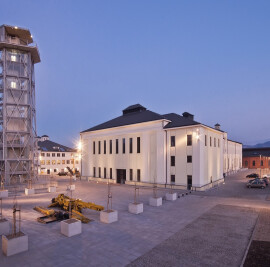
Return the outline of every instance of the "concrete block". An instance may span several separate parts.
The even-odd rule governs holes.
[[[129,203],[128,209],[130,213],[135,214],[139,214],[143,212],[143,203]]]
[[[8,190],[0,190],[0,198],[8,198]]]
[[[82,232],[82,228],[81,221],[76,219],[66,219],[68,220],[61,221],[61,233],[66,236],[69,237],[83,233]]]
[[[158,198],[150,197],[149,201],[149,205],[152,206],[157,206],[155,207],[160,206],[162,205],[162,197],[156,197]]]
[[[25,188],[25,195],[30,195],[35,194],[35,189],[32,188],[32,189]]]
[[[48,192],[51,193],[56,192],[56,187],[52,186],[51,185],[48,189]]]
[[[112,210],[107,210],[109,211],[105,210],[107,211],[101,211],[100,214],[100,221],[104,223],[112,223],[118,221],[118,211]]]
[[[21,232],[15,237],[11,237],[11,235],[7,236],[3,235],[2,238],[2,250],[4,254],[4,255],[9,256],[17,254],[28,250],[28,236]]]
[[[75,189],[75,184],[71,184],[73,185],[68,185],[67,188],[67,190],[74,191]]]
[[[0,219],[0,235],[8,235],[9,233],[10,227],[9,223],[7,219],[3,218],[4,219]]]
[[[166,193],[166,200],[169,201],[175,201],[177,198],[177,193]]]

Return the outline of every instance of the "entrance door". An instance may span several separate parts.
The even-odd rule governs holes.
[[[47,174],[50,174],[50,169],[47,169]]]
[[[192,184],[192,177],[193,176],[189,175],[187,177],[187,189],[190,190],[191,190]]]
[[[124,184],[126,180],[126,170],[124,169],[117,169],[117,183]]]

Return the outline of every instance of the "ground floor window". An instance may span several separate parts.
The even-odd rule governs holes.
[[[175,183],[175,175],[171,175],[171,183]]]
[[[106,168],[104,168],[104,178],[106,178]]]
[[[101,178],[101,168],[99,166],[99,178]]]
[[[187,189],[190,190],[192,186],[192,175],[187,175]]]
[[[96,169],[97,168],[93,167],[93,177],[96,177]]]
[[[140,169],[137,169],[137,181],[140,182],[141,180],[141,174]]]
[[[110,168],[110,179],[112,179],[112,168]]]
[[[130,169],[130,181],[134,180],[133,179],[133,171],[134,170]]]

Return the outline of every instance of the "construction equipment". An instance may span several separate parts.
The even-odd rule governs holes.
[[[48,209],[43,207],[37,206],[38,207],[34,207],[34,211],[35,210],[45,215],[46,216],[38,217],[37,220],[38,222],[46,224],[49,223],[57,221],[61,221],[64,220],[69,219],[69,215],[68,212],[56,211],[52,209]]]
[[[52,199],[52,204],[48,206],[49,208],[54,207],[59,207],[66,212],[61,211],[57,211],[53,209],[44,208],[44,207],[37,206],[33,209],[45,215],[41,217],[37,218],[37,221],[45,224],[57,221],[65,220],[70,218],[71,213],[71,217],[82,221],[82,223],[87,223],[91,221],[90,219],[85,216],[81,213],[84,208],[92,209],[98,211],[104,210],[104,207],[90,202],[85,202],[79,199],[74,199],[64,195],[65,194],[59,194],[57,197]],[[71,210],[70,215],[68,212],[71,206]]]
[[[100,211],[104,210],[104,207],[100,205],[96,205],[95,203],[87,202],[85,202],[80,199],[76,199],[68,197],[63,194],[59,194],[57,197],[52,199],[52,204],[47,207],[59,207],[64,210],[67,211],[69,210],[69,206],[71,203],[71,208],[73,212],[74,210],[80,213],[82,212],[82,209],[86,208],[98,211]]]

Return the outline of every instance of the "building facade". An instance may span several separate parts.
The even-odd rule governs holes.
[[[12,26],[2,25],[0,28],[0,167],[1,175],[7,184],[20,181],[34,178],[37,174],[37,166],[34,160],[34,154],[36,150],[36,119],[35,96],[35,82],[34,65],[40,62],[40,56],[37,46],[33,43],[33,39],[30,30]]]
[[[243,151],[243,167],[251,169],[270,169],[270,148],[268,147],[264,147],[266,148],[244,148]]]
[[[81,167],[81,157],[79,152],[75,149],[70,148],[51,141],[47,135],[43,135],[42,137],[38,137],[38,173],[41,175],[55,175],[61,172],[68,172],[67,166],[74,171],[80,171]]]
[[[138,104],[129,107],[123,110],[123,115],[114,119],[81,132],[82,152],[82,176],[86,178],[95,180],[108,178],[117,183],[126,183],[130,184],[134,183],[168,185],[173,184],[180,187],[194,187],[201,188],[206,185],[222,179],[228,173],[233,170],[237,171],[241,168],[242,158],[242,144],[231,141],[227,139],[227,133],[220,130],[219,125],[214,128],[205,125],[195,121],[193,115],[186,112],[181,116],[177,114],[173,113],[163,115],[153,112]],[[224,161],[228,162],[224,166]]]

